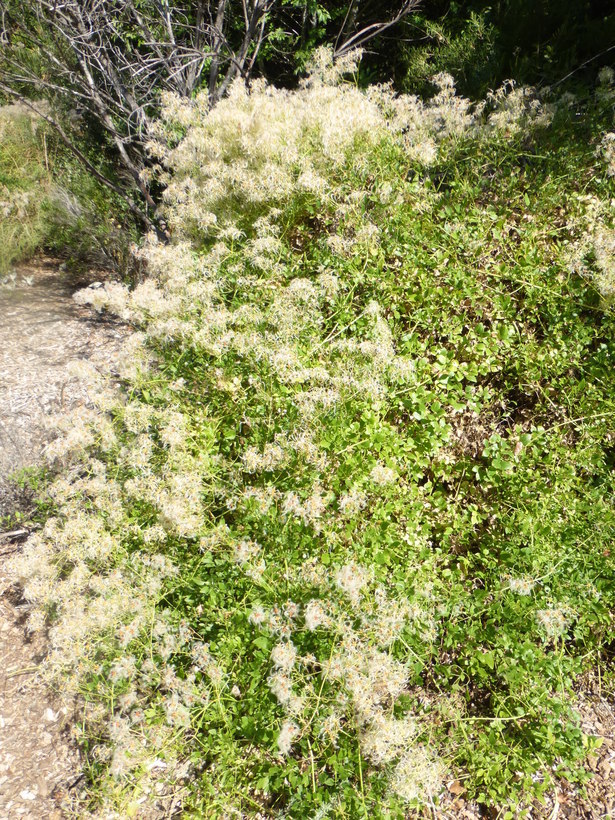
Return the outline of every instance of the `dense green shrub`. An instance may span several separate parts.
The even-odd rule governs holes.
[[[595,741],[584,735],[575,708],[575,680],[598,664],[614,637],[615,574],[612,561],[615,326],[596,256],[597,228],[612,226],[613,200],[600,112],[614,91],[605,75],[598,106],[579,120],[570,98],[549,104],[523,89],[504,88],[476,107],[456,95],[451,77],[439,75],[437,96],[427,103],[377,87],[361,91],[321,52],[310,78],[294,93],[257,83],[250,94],[239,84],[216,109],[168,97],[153,154],[158,160],[174,242],[166,247],[149,238],[140,252],[151,275],[132,289],[113,283],[85,290],[78,299],[121,316],[136,327],[118,366],[123,392],[94,367],[77,363],[74,374],[90,382],[95,409],[80,409],[46,453],[62,472],[49,491],[57,511],[13,566],[23,577],[33,630],[48,626],[53,649],[47,668],[85,698],[83,732],[94,795],[129,817],[165,791],[165,781],[195,816],[398,817],[446,798],[446,783],[459,777],[471,799],[513,812],[559,777],[583,780],[582,758]]]

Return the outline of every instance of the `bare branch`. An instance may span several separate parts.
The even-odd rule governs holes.
[[[223,40],[223,28],[228,0],[218,0],[218,4],[214,28],[214,37],[212,46],[213,54],[209,76],[209,90],[210,100],[215,94],[220,64],[220,52]]]
[[[352,50],[361,47],[367,42],[378,36],[401,21],[405,17],[420,6],[420,0],[405,0],[405,2],[394,16],[387,20],[373,23],[366,26],[346,39],[341,46],[337,46],[337,44],[347,24],[349,16],[354,5],[354,2],[351,3],[336,42],[336,46],[334,51],[334,59],[337,59]]]
[[[151,222],[157,205],[143,173],[152,165],[146,147],[153,133],[152,125],[160,113],[162,92],[170,92],[189,99],[204,86],[211,106],[217,103],[239,76],[248,83],[267,37],[268,23],[274,10],[288,14],[290,6],[277,0],[69,0],[0,0],[0,81],[7,92],[25,101],[43,98],[50,102],[54,129],[100,182],[99,174],[62,128],[62,112],[75,112],[98,123],[144,205],[138,214]],[[346,16],[337,37],[334,57],[339,57],[392,27],[417,6],[420,0],[400,0],[400,10],[388,19],[357,25],[360,0],[349,0]],[[293,5],[306,27],[309,3]]]

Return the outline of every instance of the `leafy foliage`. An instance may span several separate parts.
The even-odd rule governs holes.
[[[612,180],[598,149],[614,90],[608,78],[582,119],[576,102],[541,100],[522,89],[504,88],[476,107],[456,95],[451,77],[438,76],[439,93],[428,102],[342,81],[352,62],[335,67],[321,51],[309,80],[293,93],[257,84],[249,95],[240,84],[214,109],[168,97],[152,150],[160,163],[173,245],[149,238],[141,252],[151,276],[131,290],[116,283],[83,291],[79,299],[134,323],[136,328],[117,370],[126,390],[119,397],[108,377],[80,363],[74,372],[91,383],[94,406],[67,420],[47,456],[63,470],[50,491],[57,511],[15,564],[36,607],[30,627],[51,629],[50,671],[65,676],[86,699],[84,735],[94,785],[127,816],[169,782],[196,816],[404,817],[446,796],[445,783],[460,775],[470,798],[514,813],[559,777],[583,781],[583,757],[592,744],[575,713],[575,680],[606,659],[614,637],[615,576],[612,562],[615,320],[586,239],[597,223],[613,225]]]
[[[615,28],[615,15],[609,3],[586,0],[546,0],[540,3],[510,0],[494,3],[476,0],[468,3],[450,2],[434,2],[420,8],[406,22],[407,37],[392,45],[389,55],[389,71],[395,69],[397,85],[416,93],[428,90],[430,77],[437,71],[445,70],[453,73],[463,91],[478,98],[507,79],[514,78],[519,82],[541,85],[558,82],[572,71],[576,80],[591,81],[600,65],[612,65]]]
[[[50,171],[45,165],[45,159],[43,138],[34,121],[23,112],[5,108],[0,110],[0,212],[2,216],[0,223],[0,275],[6,275],[14,261],[32,252],[39,244],[45,232],[42,211],[41,191],[49,190],[51,183]]]
[[[76,162],[49,127],[40,118],[22,106],[5,106],[0,109],[0,259],[0,275],[10,277],[11,266],[28,258],[41,249],[67,259],[75,267],[96,265],[124,275],[133,264],[129,257],[129,247],[137,234],[122,200],[105,189]],[[92,153],[92,161],[104,167],[105,159]],[[113,173],[107,166],[106,173]]]

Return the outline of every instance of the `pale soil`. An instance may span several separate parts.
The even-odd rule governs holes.
[[[68,377],[66,369],[68,361],[79,358],[111,359],[125,333],[119,325],[103,322],[90,311],[77,305],[70,297],[79,283],[70,282],[54,260],[42,260],[19,270],[14,280],[0,284],[0,516],[9,516],[20,502],[20,493],[7,478],[16,470],[40,462],[43,447],[52,435],[48,419],[84,401],[85,397]],[[8,556],[19,547],[19,540],[0,535],[0,820],[58,818],[74,814],[73,808],[83,781],[79,753],[71,732],[74,715],[39,678],[38,667],[45,653],[44,641],[31,641],[24,624],[28,609],[14,584],[3,569]]]
[[[109,359],[117,347],[122,333],[121,326],[99,320],[94,312],[78,305],[70,298],[77,287],[87,283],[71,281],[53,260],[41,260],[36,264],[20,268],[15,280],[0,284],[0,516],[11,512],[14,504],[6,479],[14,471],[40,460],[41,450],[52,434],[49,426],[50,416],[61,413],[87,399],[67,373],[67,362],[79,358]]]
[[[70,806],[72,793],[80,784],[80,761],[76,747],[71,738],[67,707],[58,705],[54,696],[37,677],[37,666],[44,654],[44,646],[28,643],[16,597],[6,594],[0,598],[0,655],[2,662],[0,673],[0,818],[51,818],[55,820],[65,816]],[[0,586],[8,579],[0,574]]]

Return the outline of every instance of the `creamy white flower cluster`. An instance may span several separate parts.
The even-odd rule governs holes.
[[[415,628],[421,618],[429,618],[429,595],[413,602],[389,596],[381,586],[372,586],[370,570],[354,562],[343,565],[333,572],[314,561],[307,561],[302,571],[303,581],[318,588],[319,597],[310,599],[302,608],[291,600],[282,608],[266,609],[260,605],[252,610],[249,619],[254,626],[278,638],[271,652],[272,669],[268,682],[269,688],[286,715],[278,736],[278,748],[282,755],[291,754],[294,745],[303,735],[315,732],[336,746],[339,735],[349,723],[358,726],[362,754],[376,766],[395,764],[391,781],[392,788],[404,799],[430,799],[440,790],[446,769],[437,758],[427,753],[417,740],[421,732],[420,721],[411,715],[395,718],[391,708],[407,687],[409,675],[406,665],[394,658],[389,649],[406,628]],[[304,630],[310,633],[325,633],[334,636],[333,650],[321,658],[311,655],[301,656],[292,635],[299,636]],[[316,688],[305,670],[319,670],[322,683]],[[359,621],[349,616],[348,602],[355,614],[360,613]],[[322,696],[325,684],[336,693]]]

